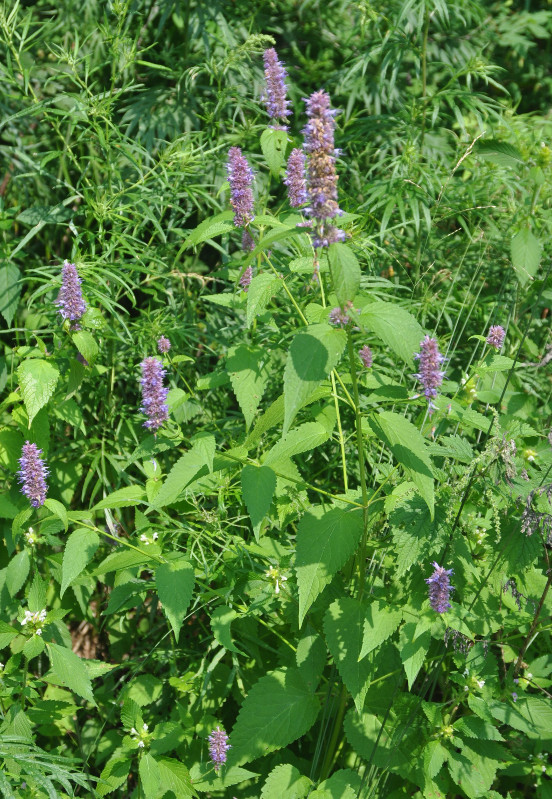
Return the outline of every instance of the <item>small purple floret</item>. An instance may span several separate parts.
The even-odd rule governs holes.
[[[168,389],[163,386],[163,378],[166,373],[160,360],[155,357],[147,357],[141,362],[142,378],[140,381],[142,388],[142,405],[140,409],[149,419],[143,424],[147,428],[154,431],[158,430],[168,418],[169,413],[166,401],[168,393]]]
[[[437,340],[426,335],[420,345],[420,353],[414,355],[414,358],[419,360],[420,372],[414,375],[422,384],[424,390],[424,394],[428,400],[430,414],[436,409],[432,399],[437,396],[437,389],[441,384],[443,379],[444,373],[440,368],[445,359],[439,352]]]
[[[289,102],[286,98],[286,93],[287,87],[285,81],[287,73],[274,48],[269,48],[263,53],[264,69],[266,84],[266,94],[262,99],[266,106],[268,114],[273,121],[280,120],[284,121],[292,113],[288,110]],[[280,129],[287,130],[286,126],[278,126]]]
[[[253,274],[253,270],[252,266],[248,266],[241,277],[239,281],[240,285],[245,293],[247,292],[252,280]]]
[[[78,274],[75,264],[65,261],[62,268],[62,284],[55,304],[58,306],[59,312],[64,320],[67,319],[73,321],[79,320],[86,311],[86,304],[82,295],[81,284],[82,282]]]
[[[305,155],[304,151],[299,148],[294,148],[290,154],[288,160],[284,183],[287,187],[289,200],[292,207],[298,207],[305,204],[308,200],[306,181],[306,171]]]
[[[329,322],[335,326],[344,327],[350,322],[350,318],[348,312],[352,309],[353,305],[352,301],[347,301],[343,307],[337,306],[330,311],[329,318]]]
[[[361,360],[366,368],[372,368],[373,358],[371,349],[366,344],[359,352],[359,356]]]
[[[162,335],[157,342],[158,351],[162,354],[168,353],[171,348],[171,343],[169,339]]]
[[[253,195],[252,191],[253,173],[247,161],[239,147],[231,147],[228,153],[227,172],[231,195],[230,199],[231,205],[234,211],[234,224],[238,227],[247,225],[253,218]]]
[[[499,325],[495,325],[490,327],[486,341],[489,346],[497,350],[501,349],[503,345],[505,336],[505,331],[503,327]]]
[[[36,444],[26,441],[22,448],[22,453],[19,460],[20,470],[18,473],[18,479],[22,484],[22,492],[29,500],[31,506],[37,508],[45,504],[47,490],[46,477],[49,472],[41,457],[43,451],[38,448]]]
[[[442,613],[446,612],[451,606],[449,600],[451,592],[455,589],[450,584],[450,575],[453,573],[453,569],[447,570],[433,562],[434,571],[430,578],[425,580],[429,587],[429,599],[431,607],[435,612]]]
[[[209,749],[209,754],[215,770],[218,773],[222,765],[226,762],[227,756],[227,752],[231,747],[228,741],[228,734],[218,726],[208,735]]]

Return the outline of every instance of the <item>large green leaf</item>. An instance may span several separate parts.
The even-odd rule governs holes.
[[[115,756],[109,760],[100,775],[98,784],[95,789],[98,796],[102,797],[116,790],[123,785],[127,781],[132,763],[131,759],[123,758],[119,756]],[[120,748],[116,751],[120,754]]]
[[[157,761],[163,791],[172,791],[172,794],[178,799],[189,799],[197,795],[193,787],[189,772],[185,765],[173,758],[164,758]]]
[[[247,463],[241,472],[242,495],[250,516],[255,536],[258,541],[260,526],[270,507],[276,486],[276,476],[273,470],[266,465],[259,467]]]
[[[363,527],[361,510],[347,511],[337,508],[326,511],[320,507],[314,507],[301,518],[297,531],[296,569],[299,593],[299,626],[303,623],[305,615],[317,597],[337,572],[347,561],[354,552],[362,535]]]
[[[190,562],[183,555],[157,567],[155,574],[155,580],[158,596],[167,617],[173,629],[177,643],[179,634],[186,612],[192,596],[195,582],[194,569]]]
[[[375,600],[366,607],[364,620],[363,641],[359,658],[362,659],[370,652],[375,649],[395,632],[399,625],[402,619],[402,611],[398,608],[392,607],[381,601]]]
[[[79,528],[72,533],[67,540],[64,551],[62,565],[62,579],[61,583],[60,596],[62,596],[67,588],[75,578],[79,576],[94,555],[99,545],[100,540],[98,534],[92,530],[84,528]]]
[[[47,645],[52,671],[55,677],[59,679],[62,684],[66,686],[75,693],[95,705],[90,678],[86,666],[79,656],[67,648],[54,643],[48,643]]]
[[[552,740],[552,705],[548,699],[536,696],[519,697],[515,705],[508,702],[490,701],[488,705],[493,716],[497,719],[515,729],[522,731],[531,739],[536,740],[541,739]]]
[[[318,701],[305,683],[299,670],[295,668],[283,668],[267,673],[250,690],[243,704],[230,737],[231,749],[228,756],[228,762],[230,766],[246,763],[281,748],[285,747],[305,734],[313,726],[319,711]]]
[[[424,621],[417,623],[413,621],[405,624],[401,630],[399,645],[400,655],[406,674],[409,688],[410,690],[423,664],[431,642],[431,634]]]
[[[414,564],[423,560],[427,562],[429,556],[441,550],[444,545],[448,532],[446,521],[447,509],[437,504],[435,514],[432,521],[429,507],[420,496],[411,493],[405,500],[390,513],[389,522],[391,527],[394,547],[397,557],[396,568],[398,577],[402,577]]]
[[[522,155],[516,147],[506,142],[495,139],[486,139],[477,141],[475,148],[475,152],[481,158],[492,162],[498,165],[516,168],[518,168],[525,163]]]
[[[359,317],[361,325],[374,333],[398,356],[410,366],[414,363],[413,355],[420,350],[420,343],[424,336],[424,331],[412,314],[399,306],[388,302],[379,301],[368,304],[364,307]]]
[[[209,472],[209,464],[212,460],[212,455],[206,456],[206,446],[211,454],[215,452],[215,439],[211,435],[209,443],[205,437],[195,442],[191,449],[180,458],[173,466],[151,504],[156,508],[164,507],[177,501],[181,493],[200,473],[205,474]]]
[[[535,236],[529,228],[524,228],[511,239],[511,255],[512,263],[519,281],[522,286],[526,284],[528,280],[533,279],[539,266],[542,248],[540,242]]]
[[[21,288],[19,281],[21,276],[20,271],[16,265],[8,262],[7,264],[0,266],[0,312],[4,318],[8,327],[10,327],[18,304]]]
[[[389,448],[398,462],[402,465],[407,475],[414,483],[428,506],[432,519],[434,514],[434,483],[432,463],[428,451],[427,443],[417,428],[403,416],[389,411],[370,415],[370,426],[376,434]]]
[[[285,159],[285,155],[288,136],[286,131],[272,128],[267,128],[261,135],[260,143],[263,155],[272,175],[277,178]]]
[[[287,433],[297,413],[313,392],[338,364],[346,343],[346,333],[342,330],[336,329],[327,324],[314,324],[298,332],[291,343],[284,372],[284,400],[285,412],[283,433]]]
[[[317,422],[308,422],[290,431],[271,448],[264,459],[264,466],[276,464],[297,454],[311,450],[327,440],[331,436],[326,427]]]
[[[96,504],[93,509],[96,511],[113,508],[130,507],[145,502],[145,491],[143,487],[138,485],[130,485],[113,492]]]
[[[7,566],[5,584],[11,597],[14,597],[24,584],[29,573],[30,567],[30,557],[27,549],[23,549],[12,558]]]
[[[247,293],[247,309],[246,314],[247,326],[250,327],[257,316],[263,313],[271,299],[282,287],[282,281],[275,275],[269,272],[265,272],[254,276],[249,286]]]
[[[140,785],[145,799],[158,799],[163,793],[161,779],[161,773],[157,762],[149,752],[140,757],[139,766]]]
[[[249,429],[262,398],[269,376],[267,365],[267,356],[266,349],[243,343],[229,349],[226,365],[233,389],[245,419],[247,429]]]
[[[353,301],[359,289],[361,273],[360,266],[356,257],[349,247],[345,244],[341,243],[332,243],[328,249],[328,257],[333,284],[337,299],[341,306],[344,306],[347,301]]]
[[[48,362],[40,359],[29,359],[21,363],[17,371],[23,397],[29,420],[29,427],[38,412],[49,400],[53,394],[59,377],[59,370]]]
[[[362,603],[350,597],[343,597],[334,601],[325,614],[324,623],[324,629],[328,646],[345,686],[353,698],[357,711],[362,712],[365,698],[369,683],[369,677],[373,670],[373,665],[370,660],[359,661],[362,649],[365,609]]]
[[[275,767],[269,774],[261,792],[261,799],[302,799],[307,795],[312,784],[311,780],[307,777],[302,775],[296,767],[290,764],[282,764]]]
[[[203,220],[188,236],[183,246],[185,248],[196,245],[234,229],[233,218],[234,215],[232,211],[225,211]]]

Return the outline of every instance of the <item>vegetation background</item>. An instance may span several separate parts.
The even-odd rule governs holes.
[[[0,11],[0,362],[1,572],[0,793],[9,796],[238,797],[552,797],[548,756],[552,739],[549,575],[551,430],[550,340],[552,3],[424,0],[262,0],[110,0],[4,2]],[[298,307],[312,325],[328,321],[311,279],[309,239],[292,237],[281,161],[260,142],[269,122],[263,104],[263,51],[273,45],[286,65],[291,103],[290,146],[300,146],[305,97],[324,87],[341,113],[337,118],[339,192],[349,247],[360,264],[359,325],[347,336],[374,349],[374,374],[359,376],[361,399],[334,411],[353,388],[353,376],[320,380],[298,420],[324,430],[311,446],[273,454],[283,431],[279,405],[290,343],[300,328]],[[368,593],[402,612],[373,647],[363,636],[355,653],[345,644],[360,628],[348,616],[355,593],[351,552],[331,572],[302,627],[298,622],[296,540],[302,519],[367,504],[358,495],[363,463],[370,491],[381,496],[368,522]],[[225,160],[230,146],[241,146],[255,172],[258,247],[251,260],[231,222]],[[163,334],[173,344],[166,362],[171,420],[157,438],[143,430],[139,364]],[[422,433],[433,463],[435,517],[411,461],[367,420],[375,409],[405,414]],[[422,400],[413,401],[418,330],[436,336],[447,358],[443,402],[431,419]],[[455,569],[455,648],[442,642],[447,624],[428,615],[425,580],[435,558]],[[15,477],[24,440],[39,444],[49,465],[49,503],[32,515]],[[61,322],[55,305],[63,260],[77,263],[89,309],[76,334]],[[231,733],[228,769],[217,776],[209,762],[207,737],[217,725]],[[246,297],[237,283],[247,264],[268,275],[270,261],[287,288],[268,283]],[[248,487],[244,469],[266,463],[271,454],[277,480],[265,508],[257,482]],[[51,609],[42,643],[20,631],[24,610]],[[491,323],[507,329],[502,362],[489,360],[484,340]],[[364,308],[375,301],[393,305],[387,328],[368,323]],[[319,716],[300,690],[298,673],[318,684]],[[254,723],[264,707],[268,718],[262,731]],[[244,367],[242,343],[255,363]]]

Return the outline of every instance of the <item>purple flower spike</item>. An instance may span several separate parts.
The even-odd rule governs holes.
[[[247,228],[244,228],[242,236],[242,249],[246,252],[252,252],[255,248],[255,242],[252,236]]]
[[[171,341],[164,336],[161,336],[157,342],[158,351],[162,354],[168,353],[171,348]]]
[[[253,274],[253,270],[252,266],[248,266],[244,272],[239,281],[240,285],[243,289],[244,292],[247,292],[252,280]]]
[[[306,174],[305,153],[300,148],[294,148],[290,154],[287,164],[287,168],[284,180],[284,184],[288,187],[288,198],[292,207],[298,207],[304,204],[308,201],[306,182]]]
[[[234,224],[238,227],[247,225],[253,218],[253,196],[252,189],[253,173],[247,161],[239,147],[231,147],[228,153],[227,172],[231,195],[230,201],[234,212]]]
[[[168,393],[168,389],[163,386],[163,378],[166,373],[160,360],[154,357],[147,357],[141,362],[142,378],[140,381],[142,388],[142,403],[141,410],[149,419],[143,424],[147,428],[154,431],[158,430],[168,418],[168,408],[166,401]]]
[[[433,562],[434,571],[430,578],[425,580],[429,587],[429,599],[431,607],[435,612],[442,613],[446,612],[451,606],[449,600],[451,592],[455,589],[450,584],[450,575],[453,573],[453,569],[447,570]]]
[[[373,358],[371,349],[366,345],[359,351],[359,356],[365,367],[366,368],[372,368]]]
[[[352,309],[353,305],[352,301],[347,301],[342,309],[339,305],[331,310],[329,316],[329,322],[335,326],[344,327],[350,322],[350,318],[347,312]]]
[[[82,282],[77,272],[75,264],[65,261],[62,268],[62,284],[55,304],[58,306],[59,312],[64,320],[67,319],[74,321],[79,320],[85,312],[87,307],[82,295],[81,284]]]
[[[269,48],[263,53],[264,69],[266,84],[266,94],[263,98],[266,108],[271,120],[280,120],[284,121],[292,113],[288,110],[289,102],[286,98],[286,93],[287,87],[285,81],[287,73],[274,48]],[[287,126],[278,126],[280,129],[287,130]]]
[[[37,508],[45,504],[47,490],[46,477],[49,472],[41,457],[42,451],[33,443],[26,441],[22,448],[22,453],[19,460],[20,470],[18,473],[18,479],[22,484],[22,492],[29,500],[31,506]]]
[[[490,327],[486,341],[489,346],[499,351],[502,348],[505,336],[505,331],[503,327],[499,325],[495,325]]]
[[[414,375],[422,384],[426,398],[428,399],[430,416],[434,409],[435,411],[435,406],[432,401],[437,394],[437,389],[441,384],[443,379],[444,373],[439,367],[445,360],[444,356],[440,354],[437,340],[426,335],[420,345],[420,353],[414,355],[414,358],[419,360],[420,372]]]
[[[209,749],[209,754],[215,770],[218,773],[222,765],[226,762],[227,756],[227,752],[231,747],[228,742],[228,734],[218,726],[208,735]]]

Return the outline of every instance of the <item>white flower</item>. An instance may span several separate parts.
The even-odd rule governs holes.
[[[148,544],[150,543],[148,538],[145,534],[141,534],[140,539],[140,541],[146,544]]]
[[[280,590],[280,586],[283,582],[287,581],[287,577],[281,573],[279,569],[272,567],[264,573],[267,577],[275,582],[275,593],[279,594]]]
[[[478,680],[476,681],[479,688],[482,689],[485,684],[485,680]]]
[[[130,731],[131,735],[136,735],[138,734],[136,729],[133,726]]]
[[[145,744],[143,740],[140,740],[138,743],[138,747],[140,748],[144,748],[145,746]]]
[[[42,628],[37,628],[36,631],[36,635],[42,635]]]
[[[146,731],[148,730],[148,726],[145,722],[143,725],[143,730]]]
[[[155,541],[159,538],[157,537],[159,537],[157,532],[154,532],[152,536],[152,540]]]

